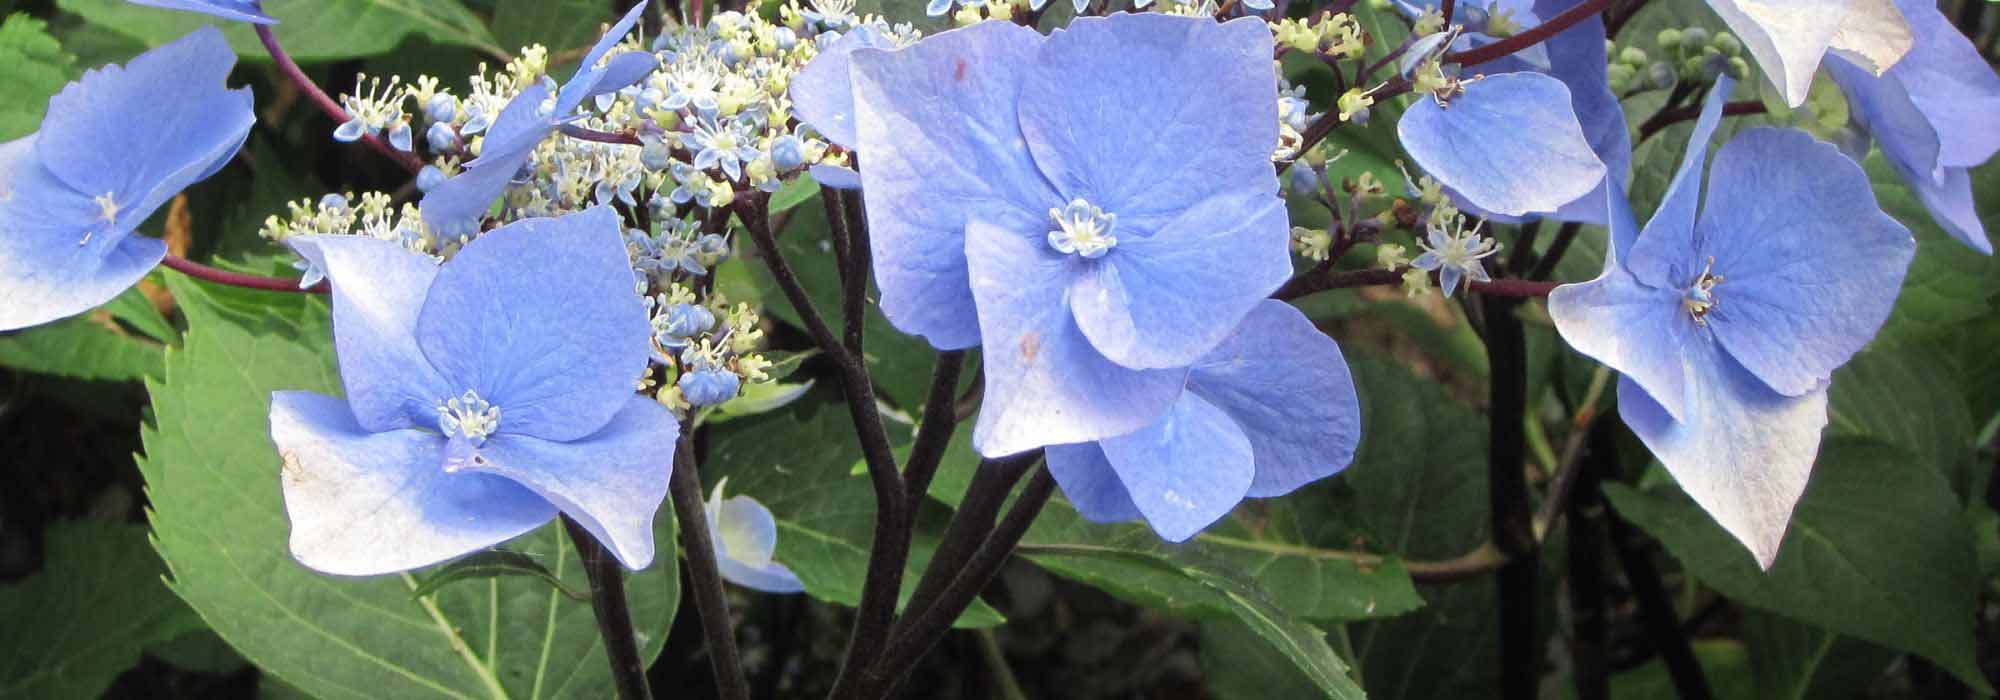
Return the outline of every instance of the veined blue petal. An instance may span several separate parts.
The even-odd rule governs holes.
[[[1159,421],[1136,432],[1099,441],[1104,454],[1145,519],[1162,538],[1172,542],[1185,541],[1224,516],[1247,494],[1255,475],[1252,446],[1241,428],[1229,415],[1193,392],[1183,393]]]
[[[1701,187],[1709,143],[1720,122],[1723,103],[1735,85],[1727,76],[1719,76],[1715,85],[1707,95],[1685,150],[1682,162],[1655,212],[1640,233],[1625,263],[1630,271],[1643,283],[1663,289],[1685,288],[1700,273],[1702,262],[1693,249],[1696,221],[1700,206]]]
[[[90,197],[110,196],[117,206],[116,220],[122,229],[131,230],[178,192],[214,171],[240,147],[255,118],[247,89],[230,91],[224,83],[236,59],[217,29],[204,27],[180,39],[137,56],[125,66],[109,65],[88,72],[49,101],[49,110],[35,144],[42,165],[76,191]]]
[[[1794,398],[1775,393],[1728,357],[1719,347],[1707,343],[1693,345],[1686,420],[1676,422],[1653,402],[1648,393],[1627,379],[1620,379],[1617,398],[1621,417],[1690,496],[1720,524],[1749,549],[1760,566],[1768,570],[1776,556],[1792,511],[1805,488],[1827,418],[1826,391],[1822,388]]]
[[[259,0],[127,0],[134,4],[174,10],[178,10],[201,13],[224,19],[248,22],[254,24],[274,25],[279,22],[265,14]]]
[[[587,529],[629,569],[638,570],[650,565],[654,555],[653,520],[666,494],[679,427],[671,411],[647,397],[628,395],[609,422],[595,433],[570,441],[558,442],[507,432],[511,416],[502,414],[501,432],[488,439],[471,461],[453,465],[469,473],[493,474],[511,479],[540,495]]]
[[[1709,0],[1709,4],[1737,36],[1790,106],[1797,107],[1804,102],[1821,59],[1852,18],[1857,21],[1853,28],[1858,36],[1871,28],[1863,25],[1872,18],[1894,24],[1902,22],[1900,17],[1887,17],[1878,13],[1854,12],[1855,7],[1870,2],[1888,5],[1888,0],[1802,0],[1780,7],[1761,0]],[[1869,53],[1889,59],[1882,62],[1884,68],[1911,45],[1908,27],[1902,27],[1899,40],[1878,34],[1877,41],[1882,45]],[[1894,27],[1872,29],[1894,33]]]
[[[1266,299],[1249,313],[1233,334],[1191,367],[1187,389],[1226,413],[1243,430],[1254,455],[1255,475],[1246,495],[1259,498],[1281,496],[1313,481],[1338,473],[1351,462],[1362,436],[1359,399],[1348,367],[1337,344],[1298,310],[1282,302]]]
[[[808,172],[822,187],[826,188],[848,190],[856,190],[861,188],[860,174],[851,169],[833,165],[817,164],[809,167]]]
[[[416,430],[371,432],[357,424],[341,400],[306,392],[278,392],[272,395],[271,436],[283,461],[281,480],[291,528],[290,548],[294,557],[305,566],[325,573],[356,576],[392,573],[430,565],[499,544],[543,525],[557,513],[554,505],[508,479],[482,474],[444,471],[444,439],[434,433]]]
[[[160,240],[133,235],[115,222],[103,221],[101,207],[89,196],[73,191],[35,160],[28,138],[7,144],[13,162],[0,165],[5,181],[0,202],[0,332],[42,324],[82,313],[111,300],[137,282],[163,259],[167,248]]]
[[[1288,218],[1282,200],[1268,193],[1243,190],[1218,194],[1185,209],[1160,230],[1122,237],[1116,249],[1084,266],[1086,271],[1075,280],[1070,299],[1079,326],[1098,351],[1119,364],[1136,369],[1185,368],[1234,331],[1239,321],[1291,276]]]
[[[621,410],[651,358],[651,328],[645,308],[631,287],[633,276],[618,214],[601,207],[555,219],[524,219],[483,234],[464,247],[451,262],[441,268],[417,321],[417,338],[424,355],[450,386],[471,390],[504,411],[502,431],[554,441],[577,440],[597,432]]]
[[[986,394],[974,433],[974,447],[985,457],[1000,457],[1047,445],[1091,441],[1132,432],[1153,423],[1182,391],[1187,370],[1135,370],[1119,366],[1098,352],[1077,327],[1064,293],[1073,275],[1074,257],[1057,253],[1037,236],[1003,228],[975,219],[968,225],[966,247],[982,336]]]
[[[1105,17],[1083,17],[1051,35],[1026,72],[1021,94],[1020,123],[1036,164],[1061,195],[1061,200],[1040,205],[1048,208],[1080,197],[1118,216],[1121,226],[1149,232],[1157,230],[1191,204],[1223,193],[1277,193],[1280,187],[1270,160],[1278,144],[1277,87],[1270,30],[1260,18],[1242,18],[1219,24],[1210,19],[1146,13]]]
[[[797,117],[831,142],[850,149],[858,148],[855,120],[854,90],[850,75],[851,55],[859,49],[891,49],[896,45],[891,37],[873,25],[861,24],[819,47],[820,51],[792,80],[789,90]],[[933,17],[949,8],[950,0],[934,0],[931,5]]]
[[[1710,171],[1710,182],[1694,249],[1699,260],[1714,259],[1712,273],[1724,279],[1714,289],[1716,304],[1706,318],[1717,339],[1741,365],[1782,395],[1797,396],[1822,389],[1835,369],[1844,364],[1874,336],[1891,311],[1916,247],[1907,229],[1879,209],[1863,170],[1833,147],[1798,131],[1761,128],[1742,132],[1719,150]]]
[[[1099,523],[1122,522],[1141,519],[1143,515],[1111,466],[1098,442],[1047,446],[1045,453],[1046,466],[1071,504],[1086,520]]]
[[[963,348],[979,342],[980,332],[964,257],[967,219],[977,216],[1028,226],[1046,220],[1044,211],[1063,202],[1036,169],[1016,116],[1024,66],[1029,64],[1045,38],[1032,30],[1007,22],[984,22],[934,35],[900,51],[859,51],[851,55],[858,140],[877,282],[885,315],[902,331],[922,336],[941,350]]]
[[[537,83],[525,89],[510,102],[487,131],[480,157],[466,164],[465,170],[426,192],[420,203],[421,216],[426,225],[445,234],[476,232],[479,223],[496,199],[500,197],[513,177],[532,155],[536,147],[555,127],[539,115],[540,106],[548,94],[545,84]]]
[[[777,594],[787,594],[803,592],[805,587],[795,574],[785,565],[774,560],[766,562],[760,566],[751,566],[733,559],[721,558],[717,562],[720,575],[726,580],[741,586],[766,593]]]
[[[1405,148],[1423,169],[1481,209],[1507,215],[1552,212],[1596,189],[1607,171],[1591,148],[1576,117],[1568,87],[1554,78],[1535,73],[1505,73],[1465,83],[1465,90],[1445,107],[1429,96],[1414,102],[1398,123],[1398,134]]]
[[[576,73],[560,90],[555,114],[562,118],[573,113],[583,101],[592,97],[617,91],[635,83],[657,66],[657,60],[649,53],[641,51],[622,54],[603,67],[597,65],[605,55],[628,35],[643,17],[648,1],[642,0],[628,10],[618,23],[612,26],[583,58]]]
[[[356,235],[314,235],[293,237],[286,242],[315,268],[324,272],[331,281],[335,345],[347,401],[358,425],[375,432],[407,428],[435,429],[438,424],[437,403],[464,390],[447,384],[421,353],[416,338],[417,317],[440,267],[431,259],[388,241]]]

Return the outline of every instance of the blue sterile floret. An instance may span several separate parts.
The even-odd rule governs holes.
[[[777,536],[776,521],[769,509],[751,497],[742,495],[724,498],[727,478],[717,482],[704,508],[705,521],[711,532],[719,571],[723,578],[735,584],[763,592],[781,594],[802,592],[804,588],[797,576],[785,565],[774,560]]]
[[[819,100],[830,110],[800,110],[807,124],[832,135],[851,124],[861,172],[882,307],[892,323],[946,350],[983,344],[988,389],[973,442],[982,454],[996,456],[1052,444],[1091,441],[1131,432],[1157,422],[1181,392],[1189,366],[1226,337],[1256,304],[1290,276],[1287,223],[1271,158],[1279,143],[1272,37],[1262,21],[1119,14],[1081,19],[1047,37],[1009,22],[983,22],[893,50],[858,47],[847,54],[852,93]],[[1155,128],[1132,128],[1132,114],[1171,115]],[[1115,244],[1105,236],[1115,216]]]
[[[1794,505],[1805,487],[1827,419],[1827,390],[1832,374],[1873,337],[1891,311],[1916,247],[1908,231],[1878,208],[1865,173],[1836,149],[1795,130],[1757,129],[1742,132],[1722,147],[1709,167],[1707,197],[1700,196],[1706,150],[1733,82],[1724,76],[1707,98],[1681,166],[1653,218],[1640,230],[1618,188],[1613,188],[1611,238],[1603,273],[1592,281],[1559,287],[1550,297],[1549,312],[1567,343],[1619,372],[1619,414],[1686,491],[1767,568],[1773,563]]]
[[[286,390],[272,396],[271,435],[284,461],[282,480],[294,558],[313,569],[332,574],[367,575],[409,570],[484,549],[544,525],[560,511],[583,525],[630,569],[644,568],[654,558],[653,517],[664,498],[679,424],[669,409],[632,391],[652,357],[647,311],[630,284],[632,275],[616,212],[602,208],[555,219],[525,219],[482,234],[443,265],[392,242],[353,235],[297,236],[288,242],[327,274],[333,287],[333,335],[346,399]]]
[[[1848,98],[1855,123],[1880,146],[1884,156],[1944,230],[1965,244],[1989,256],[1994,248],[1975,207],[1969,169],[1989,160],[2000,147],[2000,79],[1975,46],[1930,2],[1903,0],[1897,3],[1915,38],[1909,52],[1881,75],[1839,53],[1825,62],[1829,72]]]
[[[37,133],[0,145],[0,331],[33,326],[78,314],[108,301],[131,286],[162,261],[168,250],[162,240],[136,235],[134,229],[184,188],[215,173],[237,153],[255,119],[249,88],[229,90],[225,82],[236,60],[219,31],[209,26],[144,54],[124,66],[110,65],[90,71],[49,100],[47,113]]]
[[[1049,446],[1046,455],[1049,469],[1079,513],[1098,522],[1144,519],[1164,540],[1184,541],[1223,516],[1245,497],[1272,498],[1343,470],[1352,460],[1361,435],[1359,400],[1349,370],[1336,343],[1313,326],[1303,313],[1279,301],[1265,300],[1249,313],[1231,336],[1195,363],[1187,373],[1187,388],[1156,423],[1131,433],[1086,444]]]

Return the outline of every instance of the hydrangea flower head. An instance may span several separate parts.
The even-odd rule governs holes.
[[[735,584],[763,592],[781,594],[802,592],[804,588],[797,576],[785,565],[774,560],[777,531],[774,516],[764,505],[748,496],[739,495],[725,499],[724,492],[727,482],[726,477],[716,484],[705,507],[705,520],[711,532],[719,571],[723,578]]]
[[[1872,338],[1891,311],[1916,245],[1907,230],[1879,210],[1865,174],[1835,148],[1798,131],[1752,128],[1721,147],[1710,169],[1706,199],[1700,193],[1704,159],[1731,82],[1725,76],[1708,98],[1679,171],[1654,217],[1640,231],[1621,195],[1612,198],[1612,242],[1600,278],[1556,289],[1548,309],[1566,342],[1621,373],[1618,391],[1619,414],[1687,492],[1767,568],[1773,563],[1793,507],[1802,493],[1827,419],[1827,389],[1832,373]]]
[[[125,66],[111,65],[90,71],[49,100],[47,115],[38,133],[0,145],[0,331],[36,325],[78,314],[105,303],[138,281],[165,257],[164,242],[135,234],[137,227],[184,188],[215,173],[238,151],[255,119],[249,88],[229,90],[225,83],[236,59],[217,29],[207,27],[139,56]]]
[[[1855,123],[1879,144],[1886,158],[1940,225],[1955,238],[1989,255],[1994,249],[1974,207],[1969,168],[1985,162],[2000,150],[2000,79],[1978,51],[1932,3],[1908,0],[1897,3],[1916,38],[1907,55],[1879,77],[1866,66],[1839,56],[1827,62],[1829,73],[1847,96]]]
[[[1288,227],[1270,157],[1278,141],[1271,35],[1260,19],[1249,18],[1218,24],[1207,18],[1120,14],[1079,20],[1047,37],[1009,22],[985,22],[933,36],[898,50],[857,49],[850,57],[854,119],[882,309],[895,325],[948,350],[984,342],[988,393],[975,434],[975,447],[989,456],[1128,433],[1155,422],[1179,393],[1188,366],[1227,336],[1245,314],[1289,276]]]
[[[474,238],[446,264],[373,237],[344,235],[301,236],[289,240],[298,252],[328,274],[332,287],[335,342],[346,400],[305,392],[276,392],[271,409],[272,437],[284,461],[283,485],[294,557],[313,570],[342,575],[381,574],[425,566],[488,547],[535,529],[561,512],[581,523],[629,568],[644,568],[653,558],[652,520],[664,497],[678,425],[669,409],[632,391],[651,358],[650,327],[644,305],[635,293],[618,215],[610,209],[598,208],[556,219],[525,219]]]
[[[1829,51],[1874,74],[1880,74],[1894,64],[1913,46],[1912,32],[1893,0],[1708,0],[1709,4],[1742,42],[1789,105],[1796,108],[1804,102],[1821,61]]]
[[[277,20],[266,15],[259,0],[127,0],[133,4],[168,9],[201,13],[225,19],[267,25],[278,24]]]
[[[512,99],[488,128],[479,158],[466,163],[464,171],[427,191],[421,204],[424,223],[435,230],[453,232],[471,229],[536,151],[536,147],[562,124],[570,120],[586,99],[619,91],[639,81],[655,68],[658,60],[650,53],[641,51],[621,53],[607,62],[603,59],[635,27],[643,15],[647,2],[639,2],[589,50],[572,79],[555,91],[553,107],[547,105],[551,90],[546,83],[532,84]]]
[[[1193,365],[1187,376],[1187,388],[1157,422],[1133,433],[1088,443],[1050,446],[1046,453],[1048,468],[1081,514],[1097,523],[1143,519],[1164,539],[1182,542],[1222,517],[1245,497],[1276,497],[1342,470],[1351,461],[1361,435],[1358,396],[1338,346],[1299,311],[1282,302],[1265,300],[1246,316],[1232,335]]]

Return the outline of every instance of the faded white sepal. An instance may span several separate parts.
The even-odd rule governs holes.
[[[1879,77],[1903,57],[1913,45],[1913,36],[1906,19],[1891,0],[1853,0],[1849,13],[1833,38],[1829,48],[1836,55],[1870,71]]]

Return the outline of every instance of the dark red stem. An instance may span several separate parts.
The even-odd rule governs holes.
[[[281,47],[268,25],[257,25],[255,31],[280,71],[296,86],[304,92],[318,108],[338,125],[348,121],[352,118],[337,102],[312,81]],[[420,171],[424,164],[412,154],[397,151],[373,134],[364,134],[363,139],[372,148],[413,173]]]
[[[299,280],[270,277],[225,271],[169,254],[164,258],[163,265],[195,279],[236,287],[281,292],[326,294],[329,289],[328,284],[320,283],[306,289],[300,289]]]
[[[1605,10],[1610,4],[1610,0],[1587,0],[1533,27],[1505,39],[1470,50],[1448,54],[1444,58],[1445,62],[1471,66],[1497,59],[1542,42],[1578,23]]]

